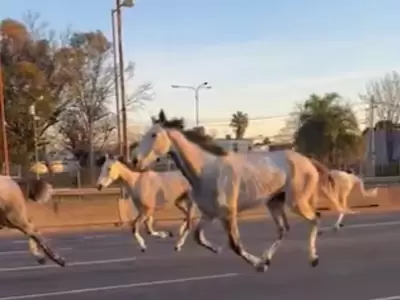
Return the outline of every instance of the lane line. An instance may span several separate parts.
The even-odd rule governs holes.
[[[395,295],[397,296],[382,297],[370,299],[371,300],[398,300],[400,299],[400,295]]]
[[[351,228],[355,229],[360,228],[372,228],[376,227],[393,226],[400,225],[400,221],[389,221],[385,222],[367,223],[353,224],[345,225],[342,230],[346,230],[347,228]],[[323,230],[330,229],[333,227],[331,226],[327,227],[322,227]]]
[[[218,279],[222,279],[235,277],[241,275],[237,273],[225,273],[223,274],[219,274],[204,276],[191,277],[172,279],[161,280],[144,282],[139,282],[121,285],[117,285],[96,287],[80,289],[59,291],[53,292],[42,293],[21,295],[12,296],[0,297],[0,300],[9,300],[32,299],[39,298],[60,296],[81,294],[95,292],[107,291],[123,289],[131,289],[143,287],[155,286],[175,284],[191,282],[211,280]]]
[[[9,251],[4,251],[0,252],[0,256],[14,255],[17,254],[29,254],[31,253],[27,250],[11,250]],[[61,248],[57,248],[57,250],[65,251],[69,251],[74,249],[71,247],[59,247]]]
[[[67,263],[67,267],[74,266],[80,266],[95,265],[108,264],[124,262],[129,262],[137,260],[137,258],[135,257],[128,257],[126,258],[107,259],[103,260],[85,261]],[[32,270],[36,270],[52,268],[61,268],[57,265],[53,264],[49,265],[42,265],[26,266],[16,267],[0,268],[0,273],[4,272],[23,271]]]

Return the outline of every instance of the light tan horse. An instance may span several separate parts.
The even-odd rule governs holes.
[[[26,198],[41,203],[47,202],[51,198],[52,188],[49,184],[42,180],[33,179],[20,185],[25,185],[27,198],[24,193],[19,184],[10,177],[8,176],[0,176],[0,227],[7,227],[13,229],[17,229],[29,238],[29,245],[30,251],[36,258],[39,264],[44,264],[46,261],[44,254],[54,262],[63,267],[66,265],[65,260],[59,255],[54,252],[47,244],[39,232],[29,218],[27,208],[25,202]]]
[[[357,213],[348,209],[348,201],[350,194],[354,189],[358,189],[360,193],[363,197],[377,197],[377,188],[369,189],[365,189],[364,184],[362,179],[355,174],[335,169],[330,171],[331,176],[335,179],[335,186],[336,192],[339,196],[337,198],[341,206],[345,208],[352,214]],[[340,213],[336,222],[332,228],[337,231],[343,226],[343,220],[346,213]]]
[[[131,171],[121,158],[116,159],[106,154],[103,160],[102,165],[101,172],[97,181],[97,186],[98,190],[108,186],[115,181],[119,179],[124,188],[125,192],[129,195],[138,212],[136,219],[131,224],[132,232],[143,253],[147,248],[144,240],[140,234],[140,226],[144,223],[148,233],[153,236],[164,238],[168,236],[173,236],[172,232],[159,231],[155,231],[153,227],[153,220],[154,212],[156,208],[165,208],[173,204],[185,215],[185,219],[182,223],[179,230],[179,237],[174,250],[181,251],[187,237],[185,233],[190,231],[194,214],[194,203],[190,197],[191,187],[188,182],[179,171],[157,172],[152,171],[138,172]]]
[[[291,210],[306,220],[310,226],[309,243],[309,258],[312,266],[316,266],[319,261],[316,248],[316,241],[318,233],[318,215],[315,208],[315,201],[314,196],[320,182],[330,186],[333,182],[328,170],[318,163],[294,151],[274,151],[262,156],[256,156],[228,153],[215,144],[206,140],[202,143],[199,136],[194,140],[180,129],[180,120],[167,120],[165,113],[161,110],[157,120],[153,119],[153,124],[143,137],[133,152],[133,164],[140,170],[144,169],[158,157],[168,154],[172,156],[177,166],[191,184],[193,198],[202,214],[202,218],[195,229],[195,240],[201,245],[214,252],[217,252],[204,237],[203,230],[205,224],[214,219],[220,220],[229,238],[229,245],[236,254],[260,271],[265,271],[283,238],[284,223],[282,219],[283,209],[283,203],[287,205]],[[241,242],[239,233],[237,217],[240,212],[256,207],[262,203],[266,205],[278,227],[278,239],[259,258],[247,252]],[[276,196],[282,197],[285,192],[285,201],[277,201]],[[345,212],[340,208],[340,212]]]

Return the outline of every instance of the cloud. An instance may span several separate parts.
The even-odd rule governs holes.
[[[200,91],[200,120],[217,130],[220,135],[230,133],[228,125],[231,114],[238,110],[246,111],[251,117],[282,115],[290,113],[295,103],[305,99],[312,93],[337,92],[354,102],[359,102],[358,94],[364,91],[365,85],[370,79],[381,76],[386,72],[400,69],[393,64],[400,49],[400,42],[393,42],[383,38],[382,40],[332,41],[254,41],[235,44],[207,46],[202,45],[180,46],[130,53],[126,55],[136,62],[137,70],[136,84],[148,80],[155,84],[156,100],[143,111],[133,115],[135,123],[147,123],[150,115],[156,114],[163,107],[170,116],[184,116],[192,125],[194,117],[194,96],[191,91],[171,89],[171,84],[182,84],[195,85],[207,80],[214,89]],[[277,132],[284,123],[284,118],[253,122],[249,130],[250,135],[264,134],[271,135]]]

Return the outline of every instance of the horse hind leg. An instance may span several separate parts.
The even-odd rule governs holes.
[[[37,259],[38,263],[43,264],[45,263],[45,259],[40,249],[44,252],[44,254],[61,267],[65,267],[66,263],[63,257],[55,253],[47,244],[44,239],[33,225],[32,223],[28,221],[24,224],[12,224],[12,227],[16,228],[29,237],[29,245],[30,251]]]
[[[277,230],[278,237],[268,249],[263,253],[259,268],[261,272],[263,270],[261,265],[269,266],[271,262],[273,256],[276,252],[280,246],[283,240],[285,232],[289,232],[289,226],[283,206],[284,202],[280,199],[272,199],[266,203],[267,208],[276,226]]]
[[[155,237],[159,237],[163,239],[169,236],[172,236],[172,232],[160,231],[155,231],[153,227],[154,219],[152,215],[150,215],[145,219],[144,223],[147,230],[148,234]]]

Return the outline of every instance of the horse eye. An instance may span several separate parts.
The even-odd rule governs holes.
[[[151,137],[154,138],[156,137],[156,133],[152,133]]]

